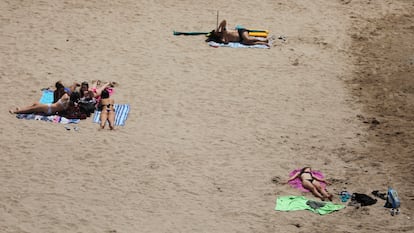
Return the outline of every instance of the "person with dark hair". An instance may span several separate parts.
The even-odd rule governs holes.
[[[114,130],[115,116],[114,101],[115,100],[111,98],[107,89],[104,89],[101,94],[101,98],[98,109],[101,111],[100,120],[100,125],[101,129],[104,129],[106,123],[108,120],[110,130]]]
[[[331,184],[329,182],[324,179],[322,179],[312,175],[312,171],[310,167],[304,167],[299,171],[294,174],[288,179],[286,183],[299,177],[302,182],[303,187],[307,189],[312,192],[313,195],[320,198],[321,200],[325,200],[325,198],[327,198],[331,201],[332,201],[333,195],[328,193],[321,185],[320,182],[323,182],[327,184]]]
[[[82,99],[87,98],[85,99],[90,99],[94,98],[94,94],[93,94],[92,90],[90,90],[88,82],[85,81],[81,83],[80,90],[80,98]]]
[[[230,42],[238,42],[242,44],[249,45],[265,45],[270,46],[269,44],[269,40],[266,38],[261,38],[253,37],[249,36],[249,33],[247,29],[242,29],[242,28],[235,30],[227,30],[226,25],[227,24],[226,20],[223,20],[219,25],[217,29],[210,32],[207,37],[207,42],[212,41],[219,43],[223,43],[226,44]]]
[[[94,97],[94,93],[93,92],[89,87],[89,86],[88,82],[82,82],[79,94],[80,94],[79,105],[80,111],[86,114],[88,117],[95,111],[97,103],[97,99]]]
[[[57,81],[55,84],[55,88],[56,88],[53,94],[54,97],[53,102],[54,103],[58,101],[63,95],[64,93],[68,93],[69,95],[76,90],[76,88],[80,86],[80,84],[76,82],[75,82],[69,87],[65,87],[62,82],[63,81]]]
[[[55,103],[64,95],[65,91],[66,93],[64,85],[59,81],[55,83],[55,88],[56,88],[54,92],[53,93],[53,103]]]
[[[107,90],[110,94],[115,90],[111,89],[117,85],[119,85],[115,82],[107,82],[103,83],[99,80],[96,80],[92,81],[92,86],[90,87],[88,82],[84,81],[81,85],[80,90],[80,98],[79,105],[81,112],[85,113],[88,117],[94,112],[99,105],[99,104],[103,90]]]
[[[81,99],[85,97],[88,98],[94,98],[99,99],[100,95],[101,95],[102,91],[110,87],[115,87],[113,86],[119,85],[115,82],[106,82],[102,84],[100,80],[97,80],[92,82],[92,87],[89,87],[89,85],[87,81],[82,82],[80,90]]]
[[[70,101],[71,105],[72,105],[76,104],[75,105],[79,102],[80,98],[80,93],[76,91],[75,91],[71,93],[70,97]]]
[[[71,119],[85,119],[88,117],[85,113],[81,111],[80,106],[79,108],[80,93],[76,91],[74,91],[70,96],[70,102],[68,107],[65,111],[59,112],[59,115]]]

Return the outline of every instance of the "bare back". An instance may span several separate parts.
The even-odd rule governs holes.
[[[233,30],[231,31],[225,31],[225,37],[228,43],[229,42],[240,42],[241,40],[240,36],[239,35],[238,31],[233,31]]]
[[[114,112],[114,99],[108,98],[104,99],[101,99],[100,106],[101,104],[102,110],[103,111],[110,112],[110,111]]]

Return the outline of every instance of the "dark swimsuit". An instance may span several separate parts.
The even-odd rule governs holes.
[[[108,113],[112,110],[110,108],[112,104],[107,104],[106,106],[106,110]]]
[[[109,113],[111,110],[111,105],[113,104],[109,104],[105,105],[100,105],[98,109],[98,110],[103,111],[104,110],[103,107],[106,107],[105,111],[106,109],[106,113],[107,111]]]
[[[240,38],[240,44],[243,40],[243,36],[242,38],[243,33],[247,31],[248,33],[248,30],[246,29],[238,29],[238,33]]]
[[[312,183],[315,179],[313,177],[311,172],[303,172],[299,174],[301,175],[300,176],[305,173],[306,173],[310,174],[312,178],[310,179],[304,179]]]

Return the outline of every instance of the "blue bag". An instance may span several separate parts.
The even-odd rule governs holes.
[[[387,197],[387,201],[384,207],[391,208],[391,215],[398,214],[399,214],[400,202],[400,198],[399,200],[398,194],[396,190],[390,187],[388,188]]]

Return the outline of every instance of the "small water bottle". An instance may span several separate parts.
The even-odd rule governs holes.
[[[350,195],[348,191],[346,191],[346,187],[345,189],[344,187],[340,193],[340,197],[342,202],[347,202],[351,195]]]

